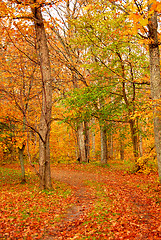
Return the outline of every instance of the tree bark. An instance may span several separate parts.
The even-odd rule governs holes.
[[[108,155],[107,146],[107,141],[106,130],[103,125],[102,127],[101,125],[100,129],[101,139],[101,162],[102,164],[106,164],[107,162]]]
[[[26,182],[25,173],[24,160],[23,156],[25,147],[25,143],[24,145],[23,143],[22,148],[18,147],[19,157],[21,169],[21,176],[22,174],[21,178],[22,176],[21,182],[24,183]]]
[[[51,70],[50,63],[49,50],[47,45],[47,41],[43,19],[40,7],[34,7],[32,10],[34,16],[37,46],[37,51],[38,51],[42,81],[42,104],[40,121],[39,126],[39,162],[40,184],[40,188],[43,189],[51,189],[52,187],[51,181],[50,162],[50,150],[49,145],[50,129],[51,121],[52,99],[52,91]]]
[[[84,124],[85,140],[85,148],[86,158],[86,162],[89,162],[90,152],[90,144],[89,129],[88,122],[85,121]]]
[[[111,127],[112,129],[112,125],[110,123],[110,129],[108,135],[108,159],[113,159],[113,137]]]
[[[154,13],[148,21],[149,33],[149,37],[150,41],[149,48],[150,68],[150,76],[151,90],[151,94],[153,102],[154,123],[154,127],[155,143],[157,156],[159,180],[161,184],[161,113],[159,109],[160,102],[161,98],[161,78],[160,73],[161,75],[160,68],[160,56],[158,38],[157,28],[158,28],[157,18],[157,14],[155,11]],[[152,5],[150,3],[149,6],[149,12],[150,10]]]
[[[77,138],[79,153],[78,155],[80,159],[80,162],[87,162],[86,157],[85,145],[84,134],[83,129],[84,131],[83,123],[84,122],[80,123],[79,124],[77,130]]]
[[[92,132],[91,130],[91,134],[92,146],[92,157],[95,161],[96,157],[96,152],[95,139],[96,141],[95,136],[95,128]],[[95,119],[93,117],[91,121],[92,125],[95,123]]]
[[[133,152],[135,160],[136,162],[139,156],[138,151],[139,151],[138,142],[138,135],[136,125],[135,120],[131,120],[129,121],[130,125],[131,135],[133,147]]]

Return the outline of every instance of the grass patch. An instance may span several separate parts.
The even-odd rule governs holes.
[[[113,160],[109,160],[106,164],[103,164],[99,161],[91,161],[88,163],[81,163],[81,164],[76,162],[68,165],[69,164],[62,165],[64,164],[59,164],[58,167],[66,166],[67,167],[71,169],[74,169],[80,171],[86,171],[90,172],[95,173],[101,172],[102,170],[104,171],[108,170],[116,172],[116,171],[120,171],[124,173],[124,174],[129,173],[131,173],[134,168],[135,164],[136,163],[132,160],[127,160],[121,161],[118,159],[111,159]]]

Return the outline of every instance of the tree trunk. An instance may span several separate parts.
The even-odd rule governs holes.
[[[120,147],[120,160],[122,160],[123,162],[124,158],[124,146],[123,141],[121,135],[120,137],[120,141],[119,139]]]
[[[95,128],[92,132],[91,130],[91,134],[92,146],[92,156],[94,159],[95,161],[96,157],[96,148],[95,144],[96,146],[95,141]],[[91,121],[92,125],[95,123],[95,119],[93,117]]]
[[[90,152],[90,144],[89,129],[88,122],[85,121],[84,124],[84,130],[85,134],[84,132],[85,136],[85,148],[86,158],[86,162],[89,162]]]
[[[112,130],[111,129],[112,125],[110,123],[110,129],[108,135],[108,159],[113,159],[113,141]]]
[[[21,178],[22,176],[21,182],[24,183],[26,182],[25,173],[24,160],[23,156],[25,147],[25,143],[24,145],[23,143],[22,148],[18,147],[19,157],[21,169],[21,176],[22,174]]]
[[[139,147],[140,157],[144,156],[143,155],[143,145],[142,136],[140,132],[139,137]]]
[[[106,164],[107,162],[108,155],[107,146],[107,141],[106,130],[103,125],[102,127],[101,125],[100,129],[101,139],[101,162],[102,164]]]
[[[35,24],[36,37],[37,45],[37,49],[39,57],[40,66],[42,81],[42,105],[40,122],[39,127],[39,162],[40,184],[40,188],[43,189],[51,189],[52,187],[51,183],[50,162],[50,153],[49,142],[50,130],[51,120],[52,98],[52,87],[51,72],[50,63],[49,52],[47,44],[47,41],[43,19],[40,7],[36,7],[32,9],[32,11],[34,16]]]
[[[131,120],[129,121],[130,125],[131,135],[133,147],[133,152],[135,160],[135,161],[137,160],[139,156],[138,151],[139,150],[138,143],[138,135],[137,130],[135,124],[135,120]]]
[[[149,28],[149,38],[151,42],[150,41],[149,47],[150,67],[150,76],[151,90],[151,94],[153,101],[154,122],[154,127],[155,143],[157,156],[158,166],[158,171],[160,183],[161,183],[161,113],[159,109],[158,108],[160,104],[161,94],[161,90],[160,61],[159,45],[158,40],[157,30],[158,26],[157,19],[157,14],[155,11],[154,13],[149,20],[148,26]],[[149,12],[152,5],[153,4],[149,4]]]
[[[87,162],[86,157],[85,145],[84,134],[83,130],[84,130],[83,126],[83,122],[79,124],[77,130],[77,138],[79,153],[78,155],[80,159],[80,162]]]

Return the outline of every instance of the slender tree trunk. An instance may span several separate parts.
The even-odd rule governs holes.
[[[133,152],[135,160],[137,160],[138,156],[139,158],[138,149],[139,151],[138,142],[138,135],[136,127],[135,122],[134,120],[131,120],[129,121],[130,125],[131,135],[133,147]]]
[[[83,122],[79,124],[77,130],[77,138],[79,153],[78,155],[80,159],[80,162],[86,162],[86,156],[85,145],[84,134],[83,129],[84,131],[83,123]]]
[[[133,70],[131,65],[131,80],[133,83],[132,100],[129,101],[126,92],[126,85],[125,81],[122,82],[122,88],[123,98],[126,104],[127,110],[128,108],[129,121],[131,133],[132,142],[133,146],[133,151],[136,165],[135,167],[135,171],[138,171],[139,169],[139,167],[137,163],[138,153],[138,141],[137,136],[136,125],[135,120],[130,119],[132,114],[134,117],[135,111],[135,104],[136,92],[135,85],[133,77]],[[125,79],[125,67],[124,62],[119,52],[118,51],[118,56],[120,59],[122,69],[122,73],[123,79]]]
[[[122,136],[120,136],[120,141],[119,139],[120,147],[120,160],[122,160],[123,162],[124,158],[124,146]]]
[[[93,132],[91,133],[92,143],[92,158],[95,159],[96,159],[96,153],[95,140],[95,132]]]
[[[50,63],[49,52],[47,44],[47,41],[43,19],[41,11],[41,7],[34,7],[32,10],[34,16],[37,46],[37,50],[38,52],[40,65],[42,81],[42,105],[40,122],[39,127],[40,138],[39,141],[39,162],[40,184],[40,188],[43,189],[51,189],[52,187],[51,183],[50,162],[50,150],[49,146],[50,128],[51,120],[52,98],[52,87],[51,72]]]
[[[24,183],[26,182],[25,173],[24,161],[23,154],[24,156],[25,143],[24,145],[23,143],[22,148],[18,147],[19,157],[21,169],[21,178],[22,176],[21,182]]]
[[[84,125],[85,139],[85,148],[86,158],[86,162],[89,162],[90,152],[90,142],[89,131],[89,127],[87,122],[85,120]]]
[[[144,156],[143,155],[143,145],[142,136],[140,132],[139,137],[139,147],[140,157]]]
[[[95,128],[94,131],[91,131],[91,135],[92,145],[92,156],[95,160],[96,159],[96,155],[95,142]],[[95,119],[93,117],[91,123],[94,124],[95,123]]]
[[[154,13],[149,20],[149,25],[148,23],[149,31],[149,38],[151,42],[150,41],[149,47],[150,67],[150,73],[151,93],[153,101],[154,122],[154,127],[155,143],[157,156],[158,166],[158,171],[160,183],[161,183],[161,113],[158,107],[159,107],[161,98],[161,82],[160,61],[160,56],[158,38],[157,30],[158,26],[157,19],[157,14],[155,11]],[[149,12],[152,5],[152,4],[149,3]],[[155,0],[154,3],[156,2]]]
[[[108,158],[111,159],[113,158],[113,139],[111,127],[111,123],[110,125],[110,129],[108,135]]]
[[[107,142],[106,129],[102,126],[100,127],[101,141],[101,162],[102,164],[106,164],[107,162],[108,155],[107,146]]]

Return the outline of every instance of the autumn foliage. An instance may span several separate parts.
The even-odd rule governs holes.
[[[107,141],[107,151],[106,156],[107,162],[113,158],[124,160],[131,159],[137,166],[138,170],[148,172],[155,169],[156,161],[153,131],[153,102],[150,97],[150,86],[148,51],[148,40],[145,36],[147,31],[147,16],[155,10],[160,14],[160,3],[156,1],[149,14],[145,4],[140,5],[135,2],[119,3],[110,1],[107,8],[107,3],[90,1],[88,5],[84,2],[76,4],[73,9],[70,1],[60,2],[54,5],[48,2],[40,3],[38,0],[36,4],[15,1],[13,4],[1,2],[1,44],[1,144],[1,154],[3,161],[9,161],[18,160],[18,147],[26,146],[24,150],[25,159],[30,158],[30,162],[37,162],[39,158],[39,140],[41,134],[39,126],[42,108],[43,94],[41,79],[41,72],[39,68],[39,56],[35,30],[32,23],[32,9],[40,4],[44,16],[46,11],[43,7],[47,5],[47,13],[49,17],[45,17],[44,23],[50,55],[50,60],[53,96],[53,106],[51,118],[51,162],[67,161],[69,164],[80,156],[78,129],[81,123],[88,123],[89,132],[83,135],[88,135],[88,154],[91,161],[101,160],[102,145],[101,128],[105,133]],[[57,17],[53,14],[57,6]],[[63,15],[64,6],[67,14]],[[141,14],[140,9],[144,10],[144,14]],[[22,8],[27,8],[26,14]],[[14,3],[17,8],[13,8]]]
[[[1,180],[0,216],[1,220],[0,238],[9,239],[44,239],[50,235],[66,239],[145,239],[160,239],[161,226],[159,222],[160,210],[161,148],[160,134],[161,130],[160,103],[161,94],[160,53],[161,31],[160,25],[161,5],[160,1],[155,0],[143,1],[129,1],[61,0],[56,2],[43,0],[28,1],[24,0],[0,1],[0,164],[1,168],[0,175]],[[69,216],[73,210],[80,213],[73,213],[73,219],[70,223],[66,217],[69,209]],[[81,181],[73,182],[74,174],[81,174]],[[91,172],[96,176],[100,175],[101,179],[92,179]],[[65,177],[61,176],[61,167]],[[83,195],[82,200],[80,196],[81,190]],[[71,180],[66,176],[71,174]],[[84,176],[89,175],[89,179]],[[77,202],[81,202],[80,207]]]

